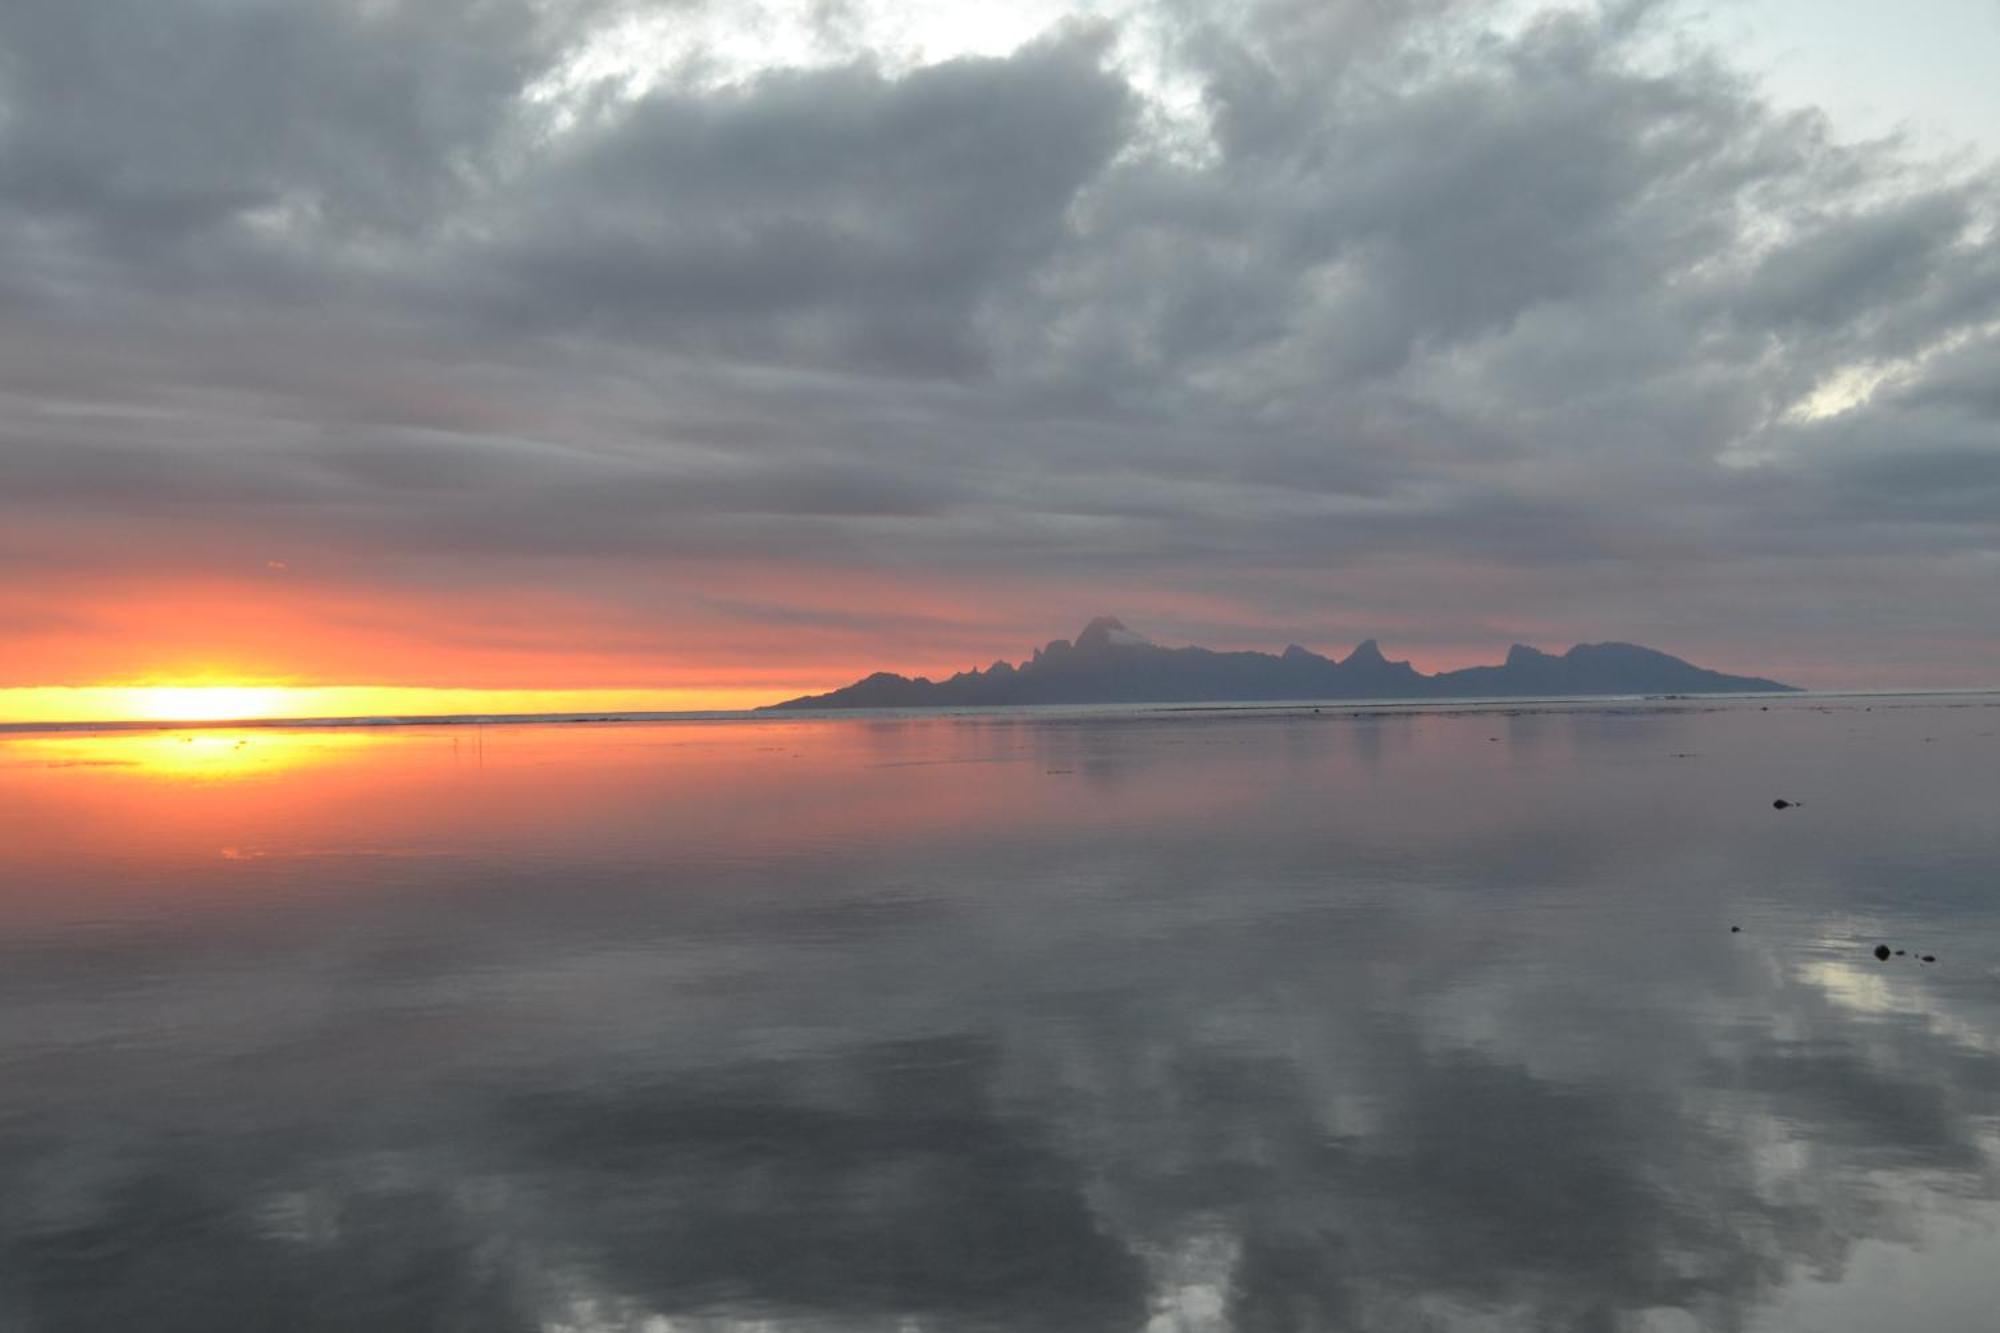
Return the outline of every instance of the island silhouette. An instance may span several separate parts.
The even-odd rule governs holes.
[[[1278,653],[1161,647],[1110,615],[1092,620],[1074,640],[1055,639],[1017,665],[1001,661],[938,681],[879,671],[840,689],[767,705],[768,710],[970,707],[1051,704],[1361,700],[1795,692],[1797,688],[1771,679],[1714,672],[1652,648],[1617,642],[1576,645],[1558,656],[1515,643],[1500,666],[1478,666],[1428,675],[1385,657],[1375,639],[1365,640],[1343,659],[1335,660],[1293,644]]]

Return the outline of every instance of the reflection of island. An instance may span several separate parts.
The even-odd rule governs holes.
[[[1110,616],[1092,620],[1075,641],[1055,640],[1018,666],[1002,661],[939,681],[879,672],[831,693],[793,699],[771,706],[779,709],[918,707],[978,707],[1037,704],[1209,702],[1268,700],[1394,699],[1780,692],[1795,689],[1776,681],[1712,672],[1653,649],[1622,643],[1579,644],[1558,656],[1516,643],[1503,664],[1425,675],[1405,661],[1389,661],[1371,638],[1337,661],[1292,644],[1280,654],[1160,647]]]

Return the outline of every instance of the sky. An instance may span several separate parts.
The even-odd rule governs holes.
[[[1611,1],[1553,6],[1449,0],[1039,0],[977,7],[898,0],[14,0],[0,8],[0,718],[196,712],[199,687],[252,711],[429,711],[488,706],[742,706],[832,686],[878,668],[935,673],[1014,658],[1107,612],[1163,642],[1340,652],[1367,636],[1428,670],[1497,660],[1510,642],[1640,641],[1708,665],[1834,689],[2000,685],[2000,92],[2000,2]]]

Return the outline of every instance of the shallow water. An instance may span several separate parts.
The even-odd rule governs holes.
[[[2000,1287],[2000,709],[1993,700],[1798,701],[1353,715],[1348,710],[15,737],[0,739],[0,1330],[1020,1329],[1024,1330],[1601,1329],[1987,1330]]]

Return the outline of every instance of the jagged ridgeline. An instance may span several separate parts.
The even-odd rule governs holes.
[[[1787,692],[1797,688],[1764,678],[1730,675],[1701,668],[1668,654],[1637,645],[1613,642],[1575,646],[1558,656],[1515,644],[1503,664],[1425,675],[1405,661],[1389,661],[1372,638],[1338,661],[1291,644],[1281,653],[1160,647],[1109,615],[1091,621],[1074,641],[1054,640],[1018,666],[1002,661],[939,681],[878,672],[839,690],[771,705],[779,709],[826,709],[989,706],[1049,704],[1472,698],[1650,694]]]

